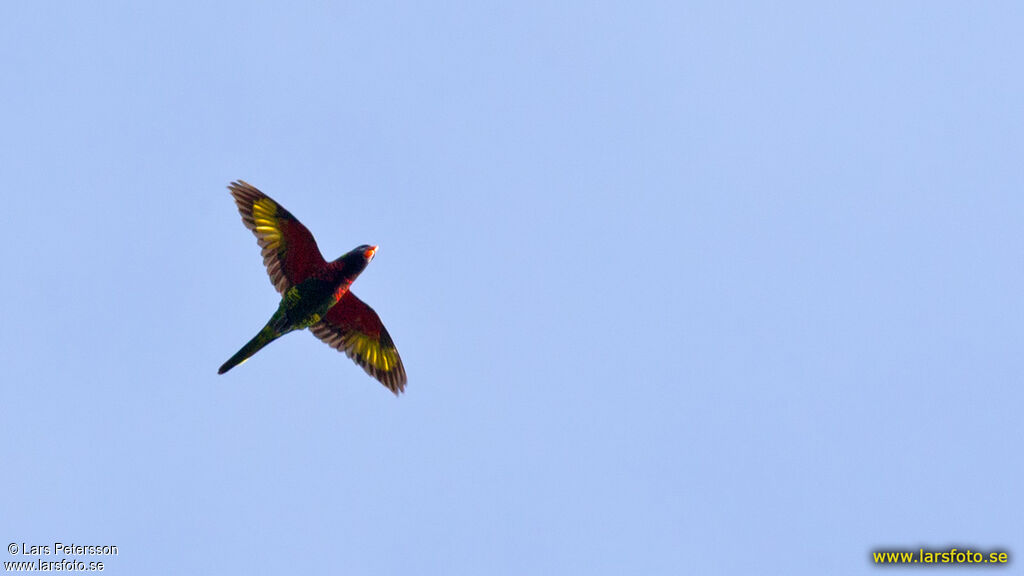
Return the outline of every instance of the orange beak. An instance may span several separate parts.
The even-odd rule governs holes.
[[[368,262],[372,260],[378,248],[379,247],[375,245],[366,250],[364,254],[365,258]]]

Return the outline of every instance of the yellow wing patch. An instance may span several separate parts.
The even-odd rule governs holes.
[[[282,236],[277,216],[277,206],[275,202],[269,198],[265,197],[257,200],[253,203],[252,211],[254,224],[254,229],[266,254],[266,250],[281,251]]]
[[[351,351],[350,355],[355,357],[376,369],[383,372],[388,372],[398,363],[398,354],[396,349],[383,347],[380,342],[364,334],[351,332],[341,339],[347,349]]]

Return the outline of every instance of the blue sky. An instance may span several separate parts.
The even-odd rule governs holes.
[[[118,545],[106,572],[120,574],[486,574],[875,573],[868,551],[880,547],[971,547],[1024,552],[1020,538],[1024,266],[1024,83],[1020,75],[1024,11],[1018,3],[871,2],[843,3],[310,3],[286,8],[265,3],[52,3],[5,4],[0,10],[0,49],[5,67],[0,155],[6,296],[2,309],[2,535],[6,542]],[[307,224],[330,259],[364,242],[382,246],[354,291],[378,310],[400,349],[409,375],[408,393],[397,399],[345,358],[304,332],[288,335],[223,377],[216,368],[260,328],[278,304],[251,234],[244,229],[224,185],[240,177],[263,189]]]

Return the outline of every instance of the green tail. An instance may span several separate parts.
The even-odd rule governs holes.
[[[217,374],[223,374],[232,368],[242,363],[268,344],[283,335],[268,324],[254,337],[246,344],[226,362],[219,369]]]

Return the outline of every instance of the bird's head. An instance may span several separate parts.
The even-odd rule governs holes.
[[[361,245],[345,254],[340,259],[343,263],[343,268],[346,274],[353,278],[362,272],[373,258],[378,248],[377,246]]]

